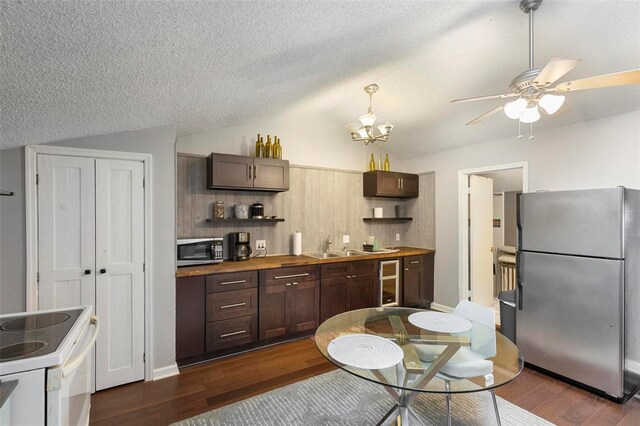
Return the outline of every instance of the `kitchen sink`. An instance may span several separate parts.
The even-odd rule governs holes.
[[[304,255],[315,258],[320,259],[325,259],[347,257],[362,256],[367,254],[357,251],[353,250],[348,250],[346,251],[341,251],[319,252],[314,252],[304,253]]]

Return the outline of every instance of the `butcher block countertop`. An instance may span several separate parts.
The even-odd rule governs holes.
[[[326,259],[318,259],[303,255],[298,256],[288,255],[279,255],[255,258],[245,261],[224,261],[223,263],[197,266],[185,267],[178,268],[176,272],[176,278],[206,275],[221,273],[238,272],[252,270],[258,270],[298,266],[326,264],[330,263],[349,262],[364,260],[375,260],[436,253],[434,249],[427,249],[407,247],[398,247],[399,251],[391,253],[375,253],[359,256],[349,256]]]

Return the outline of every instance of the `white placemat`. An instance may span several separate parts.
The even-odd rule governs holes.
[[[426,311],[428,312],[420,312],[412,314],[408,317],[409,322],[419,328],[435,332],[448,333],[461,333],[470,330],[472,326],[471,322],[466,319],[456,315],[446,313]]]
[[[367,369],[382,369],[392,367],[402,361],[403,357],[403,350],[395,343],[379,336],[364,334],[354,334],[337,337],[329,343],[327,350],[331,358],[342,364],[358,368]]]

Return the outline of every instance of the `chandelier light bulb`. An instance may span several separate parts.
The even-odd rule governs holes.
[[[551,115],[558,111],[563,104],[565,100],[565,96],[557,95],[546,94],[541,97],[539,103],[540,107],[541,107],[550,115]]]
[[[390,123],[388,122],[386,122],[378,126],[378,129],[381,135],[385,135],[389,133],[390,133],[394,126]],[[389,128],[389,130],[387,133],[387,128]]]
[[[363,126],[373,126],[374,122],[378,118],[371,112],[368,113],[363,115],[359,117],[359,119]]]
[[[359,130],[361,126],[360,123],[356,122],[352,122],[345,125],[345,127],[349,133],[353,134],[354,133],[358,133]]]
[[[520,117],[520,122],[525,123],[532,123],[538,121],[540,118],[540,114],[538,110],[538,106],[534,104],[532,107],[526,108],[524,110],[521,116]]]
[[[527,106],[527,100],[520,98],[514,101],[509,102],[505,105],[504,110],[506,116],[512,119],[519,119]]]

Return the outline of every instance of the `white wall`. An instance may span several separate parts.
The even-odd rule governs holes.
[[[312,116],[294,112],[287,112],[249,124],[235,127],[216,129],[203,133],[177,137],[177,152],[206,155],[212,152],[243,155],[253,155],[255,151],[255,141],[257,133],[261,134],[266,142],[266,135],[277,135],[281,140],[283,148],[283,158],[289,160],[290,164],[362,171],[367,170],[371,152],[375,154],[376,161],[381,153],[383,161],[386,153],[385,144],[377,143],[366,146],[361,142],[353,142],[344,126],[336,126],[335,121],[328,120],[319,114]],[[390,155],[391,170],[403,171],[403,163]]]
[[[152,314],[155,325],[154,332],[154,368],[158,369],[174,365],[175,361],[175,243],[175,126],[164,126],[137,131],[133,131],[54,142],[50,145],[91,149],[147,153],[152,154],[153,203],[152,207],[153,221],[152,233],[153,237],[153,280],[151,284],[153,288]],[[0,206],[0,219],[2,260],[0,274],[0,291],[2,295],[1,312],[25,311],[25,268],[24,151],[23,147],[2,151],[1,162],[1,172],[3,184],[11,185],[17,193],[17,197],[2,197],[10,200],[2,200]]]
[[[640,188],[640,111],[633,112],[546,131],[536,131],[534,140],[510,138],[439,153],[429,156],[410,160],[405,163],[407,171],[415,172],[434,171],[436,175],[436,221],[435,302],[449,306],[455,306],[459,300],[458,289],[458,174],[458,170],[525,161],[529,163],[529,191],[579,189],[617,186],[622,185],[632,188]],[[482,132],[481,124],[474,127],[474,131]]]

